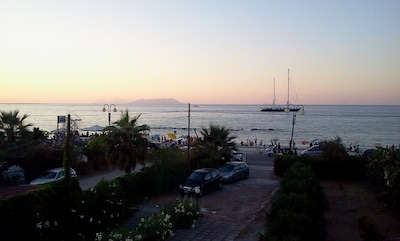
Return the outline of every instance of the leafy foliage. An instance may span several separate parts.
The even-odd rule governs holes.
[[[220,166],[232,157],[232,151],[236,151],[237,149],[236,143],[233,141],[236,137],[231,135],[230,129],[224,126],[212,124],[210,124],[208,129],[206,128],[202,128],[201,133],[203,135],[203,139],[198,140],[196,143],[196,159],[198,163],[197,167],[200,167],[199,163],[204,162],[208,160],[216,167]]]
[[[337,161],[344,160],[348,157],[348,155],[344,146],[340,141],[340,138],[339,140],[329,141],[322,141],[318,144],[322,147],[323,151],[322,156],[325,160],[333,160]]]
[[[323,212],[327,207],[327,203],[318,181],[310,166],[296,161],[288,170],[284,179],[281,183],[276,198],[273,202],[271,207],[266,216],[266,221],[265,232],[261,235],[260,240],[321,240],[325,240],[327,236],[324,227],[324,217]]]
[[[106,138],[107,142],[106,147],[106,152],[108,159],[112,162],[118,163],[121,170],[123,170],[127,173],[131,173],[135,169],[137,161],[138,162],[143,164],[147,153],[147,141],[144,137],[149,129],[148,125],[138,125],[137,123],[140,115],[137,116],[131,119],[127,110],[126,112],[121,115],[121,119],[115,122],[116,126],[110,126],[105,128],[104,131],[107,133]]]
[[[0,129],[4,130],[7,140],[8,143],[14,143],[21,140],[28,135],[29,131],[28,132],[28,127],[32,125],[23,123],[28,116],[26,114],[21,117],[19,117],[19,113],[18,109],[13,111],[0,111]]]
[[[393,208],[398,215],[400,215],[400,150],[393,146],[389,148],[384,148],[376,149],[369,158],[367,167],[369,179],[375,184],[376,184],[380,191],[379,197],[391,207]]]
[[[106,146],[106,140],[105,136],[94,136],[89,139],[89,140],[87,144],[83,149],[83,153],[87,156],[89,161],[93,164],[93,169],[97,170],[101,169],[102,166],[107,166],[106,156],[105,152]]]
[[[153,151],[149,154],[148,161],[153,164],[148,168],[143,169],[149,176],[150,181],[150,187],[153,193],[158,194],[163,194],[175,188],[184,181],[187,175],[188,162],[186,157],[184,153],[178,149],[170,148],[161,148]]]
[[[164,212],[167,213],[171,215],[171,221],[173,225],[172,228],[173,231],[180,229],[185,229],[190,228],[195,225],[196,219],[198,218],[199,214],[198,206],[194,204],[193,200],[185,200],[181,201],[179,200],[175,200],[175,202],[171,202],[166,205],[163,209]]]

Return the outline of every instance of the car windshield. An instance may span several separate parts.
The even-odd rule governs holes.
[[[193,172],[188,178],[188,179],[193,180],[202,180],[204,179],[204,175],[203,173]]]
[[[235,168],[234,167],[233,165],[226,164],[224,165],[219,169],[222,171],[226,171],[224,172],[231,171]]]
[[[46,172],[40,177],[45,178],[50,178],[48,179],[52,178],[55,178],[56,176],[56,172]]]

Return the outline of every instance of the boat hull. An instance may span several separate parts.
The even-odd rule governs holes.
[[[285,108],[262,108],[261,111],[263,112],[286,112],[285,110],[287,109]],[[290,108],[290,110],[289,108],[290,112],[297,112],[302,109],[300,108]]]

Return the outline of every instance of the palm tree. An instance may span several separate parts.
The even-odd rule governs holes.
[[[231,135],[230,128],[223,126],[218,125],[210,124],[209,129],[205,128],[202,128],[201,133],[204,137],[198,141],[197,146],[202,156],[208,158],[217,166],[219,166],[227,161],[232,155],[232,151],[238,150],[234,141],[233,141],[236,137]]]
[[[17,110],[13,110],[15,111],[0,111],[0,129],[4,130],[6,136],[9,143],[14,143],[20,140],[24,137],[29,133],[28,128],[29,127],[33,125],[29,124],[24,124],[25,119],[29,116],[25,114],[21,117],[17,116],[19,115],[19,111]]]
[[[131,119],[127,109],[126,112],[121,114],[121,119],[113,123],[117,126],[110,126],[105,128],[104,130],[107,134],[106,139],[107,142],[106,147],[106,155],[108,160],[118,164],[121,170],[123,170],[127,173],[131,173],[135,168],[137,162],[142,163],[144,162],[147,152],[147,139],[144,138],[145,133],[150,130],[149,126],[145,125],[137,125],[137,122],[140,116],[139,115]]]

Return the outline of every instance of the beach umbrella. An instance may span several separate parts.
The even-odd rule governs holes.
[[[84,131],[89,131],[96,132],[103,131],[104,127],[103,126],[95,125],[93,126],[88,127],[80,129]]]
[[[173,139],[177,139],[176,135],[172,133],[169,133],[167,134],[168,138]]]
[[[306,140],[301,140],[301,144],[304,145],[308,144],[308,141]]]
[[[159,139],[160,135],[158,134],[153,134],[152,137],[154,139]]]

